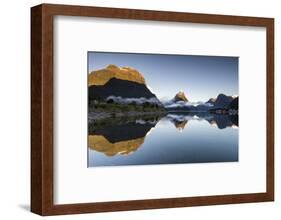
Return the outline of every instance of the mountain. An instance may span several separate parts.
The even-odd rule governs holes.
[[[171,110],[189,111],[191,106],[191,108],[193,107],[189,102],[189,101],[186,96],[185,93],[180,91],[174,97],[174,98],[169,101],[167,101],[163,103],[165,108]]]
[[[212,104],[207,102],[207,103],[200,104],[196,106],[195,105],[195,110],[200,111],[207,111],[213,107],[213,105]]]
[[[185,93],[180,91],[181,92],[178,92],[175,96],[173,100],[175,102],[183,101],[184,102],[188,102],[188,98],[187,100]]]
[[[228,109],[231,109],[238,110],[239,102],[239,97],[235,97],[237,98],[234,98],[228,106]]]
[[[155,94],[154,94],[147,88],[145,84],[142,84],[131,81],[126,80],[122,80],[115,78],[111,78],[106,84],[97,86],[93,85],[89,87],[89,96],[90,100],[105,100],[107,97],[112,96],[126,98],[156,98]]]
[[[146,85],[145,80],[141,73],[134,69],[130,67],[118,67],[114,65],[109,65],[105,68],[97,71],[93,71],[89,74],[88,83],[88,93],[89,101],[99,101],[113,103],[111,102],[122,104],[151,104],[155,105],[162,106],[162,104],[158,99],[155,94],[150,91]]]
[[[238,98],[233,98],[232,96],[228,96],[224,94],[220,94],[215,98],[211,98],[206,102],[199,102],[195,103],[189,102],[184,93],[183,92],[179,92],[171,101],[164,103],[165,108],[169,111],[175,111],[181,112],[185,111],[194,112],[209,112],[207,111],[217,112],[217,110],[221,110],[223,109],[227,111],[229,108],[233,108],[235,110],[239,109],[238,108]]]
[[[219,94],[216,99],[211,99],[207,102],[213,104],[214,106],[214,108],[227,108],[229,104],[233,101],[233,97],[231,96],[227,96],[224,94]]]
[[[88,86],[92,86],[93,85],[97,86],[104,85],[111,79],[114,78],[122,80],[125,80],[138,83],[141,84],[145,84],[145,80],[141,73],[136,70],[136,69],[129,67],[119,67],[115,65],[111,64],[106,67],[106,68],[94,71],[91,72],[88,77]]]
[[[206,103],[212,104],[213,105],[215,103],[216,99],[217,98],[210,98]]]

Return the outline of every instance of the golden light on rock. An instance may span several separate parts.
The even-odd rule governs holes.
[[[127,155],[131,153],[136,151],[144,142],[144,137],[125,141],[123,141],[112,143],[106,139],[103,135],[89,135],[88,137],[88,141],[89,147],[93,150],[103,153],[108,156],[121,155]]]
[[[91,72],[88,76],[88,86],[95,85],[103,85],[107,83],[111,78],[114,78],[136,82],[142,84],[146,84],[144,78],[141,73],[134,69],[130,67],[119,67],[115,65],[111,64],[106,67],[106,68],[94,71]]]
[[[187,100],[185,93],[182,91],[181,91],[177,93],[174,99],[177,101],[181,101],[188,102],[188,98]]]

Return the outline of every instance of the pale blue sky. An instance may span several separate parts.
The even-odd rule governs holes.
[[[132,67],[141,72],[145,79],[148,86],[151,90],[161,100],[168,100],[174,97],[177,92],[184,91],[188,99],[193,102],[200,101],[206,101],[212,97],[216,97],[219,93],[223,93],[227,95],[238,95],[238,67],[239,57],[204,56],[184,55],[141,54],[133,53],[120,53],[98,52],[88,52],[88,72],[104,68],[109,64],[113,64],[121,67],[126,66]]]

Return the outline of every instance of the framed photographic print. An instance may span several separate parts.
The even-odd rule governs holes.
[[[31,211],[41,215],[51,215],[193,206],[274,201],[274,18],[264,18],[126,9],[43,4],[31,8],[31,196]]]

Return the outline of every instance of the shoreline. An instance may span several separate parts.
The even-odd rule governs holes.
[[[163,111],[145,112],[127,111],[129,112],[96,112],[92,111],[94,112],[88,112],[88,121],[90,122],[103,120],[111,118],[131,117],[151,116],[163,116],[167,114],[167,112]]]
[[[238,113],[236,114],[222,113],[218,113],[206,111],[158,111],[142,112],[136,111],[116,112],[101,112],[91,111],[93,112],[88,112],[88,120],[90,123],[96,121],[100,121],[112,118],[117,118],[134,117],[153,116],[164,116],[170,114],[189,114],[204,113],[214,115],[239,115]]]

